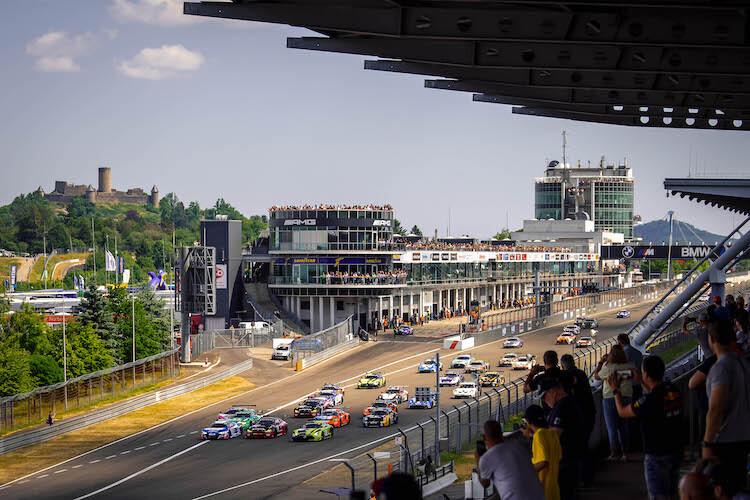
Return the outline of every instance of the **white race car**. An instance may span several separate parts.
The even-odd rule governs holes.
[[[242,427],[240,423],[226,420],[218,420],[202,430],[201,437],[202,440],[220,439],[229,439],[241,436],[242,434]]]
[[[477,373],[481,374],[488,370],[490,366],[488,362],[481,360],[477,360],[475,359],[468,364],[465,369],[465,373]]]
[[[408,401],[409,397],[408,392],[403,386],[392,386],[378,396],[378,399],[391,403],[399,404]]]
[[[482,393],[477,383],[473,382],[463,382],[453,390],[453,398],[468,398],[477,397]]]
[[[580,333],[581,328],[577,325],[568,325],[564,327],[563,332],[568,332],[576,334],[576,335]]]
[[[440,378],[440,386],[456,386],[461,383],[464,379],[464,375],[454,371],[446,371]]]
[[[535,359],[535,356],[531,354],[527,354],[519,357],[513,362],[512,369],[515,370],[529,370],[534,367],[537,363]]]
[[[622,311],[618,311],[616,316],[618,319],[621,318],[629,318],[630,316],[630,311],[626,310],[620,310]]]
[[[465,368],[470,362],[474,360],[474,356],[467,354],[462,354],[453,359],[451,364],[451,368]]]
[[[341,392],[331,389],[324,389],[319,391],[316,396],[322,398],[327,398],[332,402],[332,406],[335,406],[343,404],[344,396]]]
[[[519,348],[523,346],[523,340],[518,337],[511,337],[507,339],[506,339],[503,344],[503,348]]]
[[[518,355],[514,353],[508,353],[503,356],[500,360],[498,366],[503,367],[509,367],[513,366],[513,362],[518,358]]]
[[[428,358],[422,363],[418,366],[418,373],[435,373],[438,369],[438,367],[441,372],[443,368],[443,364],[441,361],[439,364],[439,368],[434,358]]]

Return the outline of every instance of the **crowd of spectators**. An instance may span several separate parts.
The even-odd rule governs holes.
[[[383,271],[370,273],[348,272],[327,272],[321,277],[321,281],[327,285],[334,284],[375,284],[379,285],[404,283],[408,275],[406,271],[395,270],[391,271]]]
[[[392,206],[388,204],[380,206],[372,204],[358,205],[349,205],[341,204],[337,205],[329,204],[320,204],[310,205],[306,204],[298,206],[294,205],[282,206],[273,206],[269,208],[269,212],[285,211],[292,210],[362,210],[385,211],[391,211],[393,210]]]
[[[423,239],[415,241],[411,241],[401,238],[395,238],[390,240],[381,240],[378,242],[380,247],[388,250],[441,251],[483,251],[546,252],[569,253],[573,250],[565,247],[552,247],[520,245],[494,245],[482,243],[450,243],[431,241]]]

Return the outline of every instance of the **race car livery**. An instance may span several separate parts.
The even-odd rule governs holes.
[[[326,383],[321,387],[321,391],[328,390],[333,390],[339,392],[343,395],[344,395],[345,391],[345,389],[341,386],[337,384],[331,383]]]
[[[236,423],[240,425],[243,432],[250,428],[253,425],[261,418],[257,412],[253,411],[241,411],[235,413],[230,417],[222,420]]]
[[[577,318],[576,325],[583,329],[593,329],[598,327],[598,320],[593,318]]]
[[[439,367],[434,358],[428,358],[422,363],[418,367],[418,373],[435,373],[439,369],[441,372],[443,368],[443,363],[441,362],[439,363]]]
[[[243,433],[240,425],[236,423],[224,420],[213,422],[210,426],[203,429],[201,435],[201,440],[224,439],[229,439],[240,436]]]
[[[401,325],[395,332],[396,335],[413,335],[413,327],[412,327],[408,325]]]
[[[462,354],[453,359],[451,364],[451,368],[464,368],[475,358],[471,355],[467,354]]]
[[[512,366],[512,370],[529,370],[534,367],[537,363],[534,355],[530,354],[522,356],[515,360]]]
[[[333,427],[325,422],[315,421],[308,421],[304,426],[294,431],[292,435],[292,441],[321,441],[326,439],[333,438]]]
[[[575,342],[576,340],[576,336],[574,333],[570,332],[564,332],[560,335],[559,335],[556,341],[557,344],[571,344]]]
[[[619,318],[629,318],[630,316],[630,311],[626,310],[621,310],[620,312],[619,310],[616,317]]]
[[[519,348],[523,346],[523,340],[518,337],[510,337],[503,342],[503,348]]]
[[[580,329],[582,329],[577,325],[568,325],[564,327],[563,332],[568,332],[576,334],[580,333]]]
[[[589,347],[594,345],[595,341],[596,340],[592,337],[582,337],[578,339],[576,343],[576,347]]]
[[[382,409],[389,409],[398,412],[398,407],[396,404],[379,399],[378,399],[367,407],[363,408],[363,417],[368,415],[377,410]]]
[[[481,394],[479,386],[473,382],[463,382],[457,387],[453,390],[453,398],[468,398],[477,397]]]
[[[288,423],[278,417],[263,417],[247,430],[245,436],[247,439],[266,438],[274,438],[288,433]]]
[[[482,387],[495,387],[505,383],[505,379],[500,373],[496,372],[485,372],[479,379],[479,385]]]
[[[456,386],[464,380],[464,375],[454,371],[448,371],[443,374],[440,378],[440,383],[439,381],[440,386]]]
[[[378,396],[378,399],[388,402],[391,402],[395,404],[399,404],[407,401],[409,397],[408,392],[404,387],[400,386],[392,386]]]
[[[500,360],[498,364],[498,366],[503,367],[511,367],[513,363],[518,357],[518,355],[514,353],[508,353],[503,356]]]
[[[373,388],[384,387],[386,383],[385,377],[380,373],[367,373],[358,381],[357,388]]]
[[[335,428],[341,427],[350,423],[350,414],[340,409],[326,409],[319,415],[313,420],[320,421],[328,424]]]
[[[379,409],[374,411],[370,414],[364,417],[363,422],[363,427],[385,427],[396,424],[398,421],[398,413],[388,409]]]
[[[330,389],[324,389],[316,393],[316,397],[325,398],[331,401],[331,406],[335,406],[343,404],[344,398],[343,393]]]
[[[473,360],[465,367],[465,373],[482,373],[489,369],[489,363],[483,360]]]
[[[415,395],[408,400],[408,408],[427,409],[433,408],[436,402],[435,394],[430,387],[417,387],[415,390]]]
[[[308,398],[298,406],[294,410],[294,417],[314,417],[318,415],[326,408],[325,403],[321,399],[317,398]]]
[[[223,412],[218,415],[217,420],[222,420],[230,417],[239,412],[254,412],[255,410],[251,408],[255,405],[234,405],[227,410]]]

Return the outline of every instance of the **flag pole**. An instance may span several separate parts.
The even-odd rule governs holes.
[[[119,257],[117,245],[117,232],[115,229],[115,275],[116,273],[115,285],[119,285]]]
[[[105,282],[107,287],[108,287],[109,269],[109,262],[108,262],[110,251],[109,253],[108,240],[108,235],[109,234],[105,235]]]
[[[94,285],[96,282],[96,248],[95,241],[94,224],[94,220],[92,217],[91,221],[92,225],[92,239],[93,257],[93,261]]]

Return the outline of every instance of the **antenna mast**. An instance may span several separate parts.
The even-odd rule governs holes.
[[[563,142],[562,143],[562,158],[563,168],[565,168],[566,162],[566,155],[567,139],[566,134],[567,134],[565,130],[563,130],[562,133]]]

